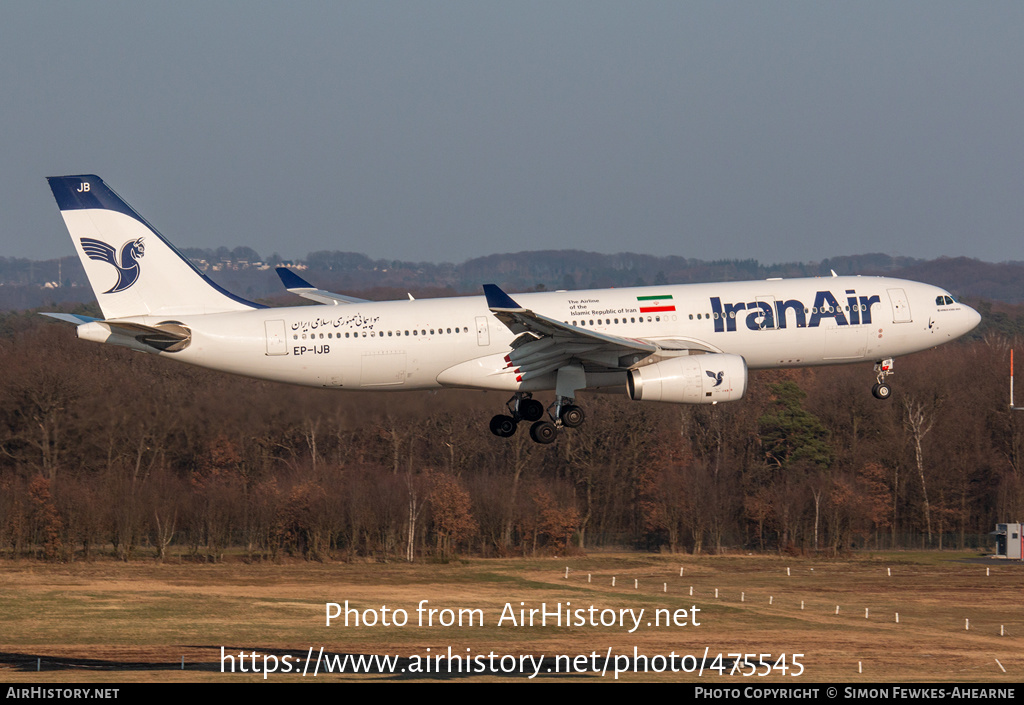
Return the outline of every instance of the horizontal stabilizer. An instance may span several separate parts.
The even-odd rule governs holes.
[[[320,303],[334,305],[358,303],[367,303],[367,300],[338,294],[317,288],[290,270],[284,267],[277,267],[276,271],[286,289],[290,292]]]
[[[102,319],[93,318],[88,316],[65,313],[39,312],[43,315],[77,325],[94,322]]]
[[[176,321],[167,321],[154,326],[119,320],[103,320],[81,315],[58,313],[43,313],[43,315],[77,325],[77,334],[79,338],[103,343],[107,343],[142,349],[139,345],[163,352],[178,352],[189,346],[192,335],[190,328]]]

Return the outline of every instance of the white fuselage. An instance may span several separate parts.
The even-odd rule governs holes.
[[[971,331],[981,317],[970,307],[954,302],[944,290],[928,284],[880,277],[826,277],[822,278],[696,284],[654,287],[514,294],[517,304],[534,312],[594,332],[655,342],[664,347],[741,355],[751,369],[834,364],[889,358],[930,348]],[[484,297],[466,297],[275,308],[172,317],[192,331],[191,344],[183,350],[158,354],[205,367],[259,378],[319,387],[372,390],[462,387],[532,392],[555,387],[555,373],[520,383],[504,359],[515,336],[492,314]],[[625,383],[625,372],[588,374],[587,387],[617,386]],[[122,319],[150,326],[168,322],[168,317],[141,316]]]

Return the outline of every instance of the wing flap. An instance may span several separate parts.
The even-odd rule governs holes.
[[[521,382],[548,373],[570,363],[574,359],[587,362],[600,369],[614,370],[627,368],[640,360],[658,352],[660,346],[649,341],[606,334],[573,326],[522,307],[496,285],[488,284],[483,287],[491,313],[514,333],[520,334],[506,358],[507,366],[515,368]]]

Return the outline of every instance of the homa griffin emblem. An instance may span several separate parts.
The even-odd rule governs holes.
[[[724,370],[722,371],[714,372],[709,370],[705,372],[707,376],[716,381],[713,387],[719,386],[723,383]]]
[[[92,260],[103,261],[113,266],[118,271],[118,280],[112,288],[102,293],[115,293],[123,291],[131,287],[138,278],[140,271],[138,260],[144,256],[144,250],[143,237],[134,240],[130,240],[121,246],[120,257],[120,262],[117,261],[117,253],[112,246],[102,241],[90,238],[80,238],[81,245],[86,255]]]

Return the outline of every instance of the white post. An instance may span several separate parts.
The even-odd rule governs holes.
[[[566,566],[565,571],[565,579],[568,579],[569,573],[569,568],[570,567]]]
[[[869,617],[869,608],[865,608],[865,619],[868,619]]]
[[[801,610],[804,610],[804,601],[801,601]]]
[[[638,589],[638,579],[635,579],[634,582],[634,589]]]
[[[741,592],[741,602],[745,602],[745,592]]]
[[[899,614],[897,611],[895,614],[895,623],[899,624]]]
[[[613,588],[615,586],[615,582],[616,580],[615,576],[613,576],[612,580],[612,584]]]
[[[772,605],[773,603],[773,596],[770,596],[769,601],[769,605]]]
[[[837,605],[836,606],[835,614],[838,615],[839,613],[840,607],[841,606]]]
[[[666,592],[667,594],[667,583],[663,583],[663,592]]]
[[[969,619],[965,618],[965,631],[968,630],[969,630]]]
[[[719,592],[717,587],[715,590],[715,597],[717,600],[719,596]]]

